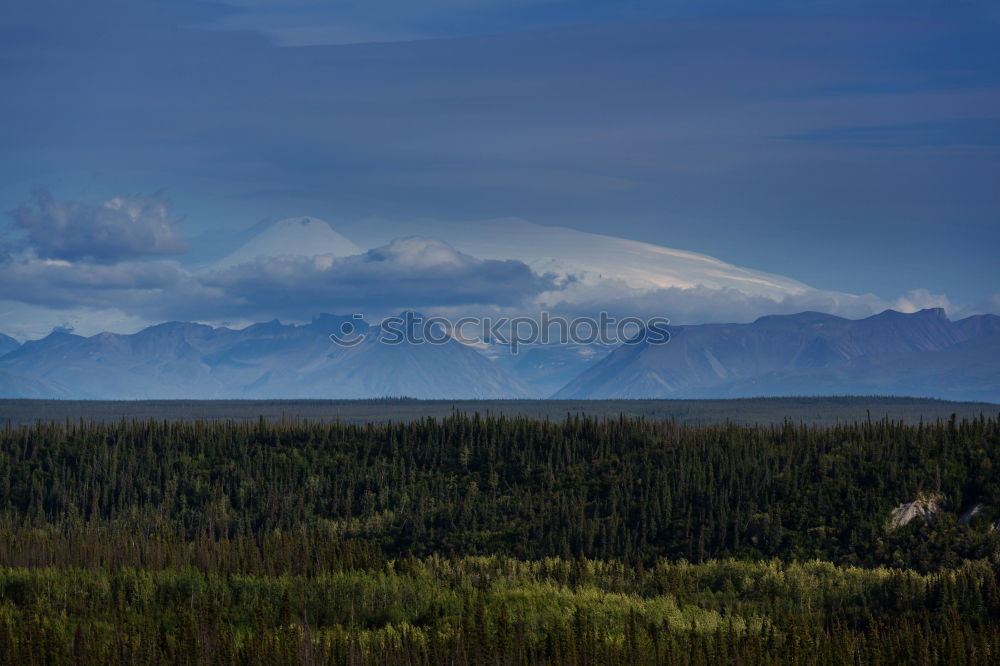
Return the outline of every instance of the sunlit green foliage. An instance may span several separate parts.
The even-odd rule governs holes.
[[[608,562],[554,558],[525,562],[505,557],[430,558],[389,561],[378,567],[353,569],[333,559],[328,572],[300,575],[221,574],[189,567],[158,569],[89,567],[0,568],[0,657],[7,663],[330,663],[721,663],[737,659],[752,663],[793,660],[803,663],[894,663],[924,660],[942,663],[994,663],[999,654],[1000,598],[997,562],[970,562],[957,569],[922,576],[909,571],[834,566],[823,562],[801,563],[720,561],[697,564],[659,562],[648,568]]]

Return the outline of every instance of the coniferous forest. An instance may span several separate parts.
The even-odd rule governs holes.
[[[727,664],[731,663],[988,664],[1000,661],[1000,474],[1000,421],[990,417],[909,425],[885,420],[833,426],[682,425],[669,420],[572,416],[560,422],[459,414],[399,424],[140,422],[7,425],[0,433],[0,663],[23,664]],[[904,524],[893,524],[893,509],[923,497],[935,507]]]

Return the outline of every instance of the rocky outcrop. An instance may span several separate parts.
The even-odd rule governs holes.
[[[983,512],[988,507],[982,503],[977,503],[959,517],[958,522],[959,525],[963,525],[969,522],[977,515]]]
[[[901,504],[892,510],[890,525],[893,529],[904,526],[920,516],[926,522],[930,522],[942,511],[943,497],[940,493],[921,494],[913,501]]]

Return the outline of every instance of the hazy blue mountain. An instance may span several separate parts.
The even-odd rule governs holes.
[[[527,396],[530,392],[518,379],[470,347],[451,341],[443,345],[390,345],[382,342],[376,328],[360,327],[368,336],[356,347],[335,346],[327,336],[351,319],[323,314],[305,326],[285,325],[275,320],[238,330],[171,321],[128,335],[104,333],[87,338],[60,332],[29,342],[0,359],[0,378],[5,394],[15,392],[27,377],[43,386],[67,387],[61,397],[100,398],[345,398],[406,395],[427,398],[506,398]],[[7,377],[20,378],[13,388],[7,385]]]
[[[741,397],[797,394],[895,394],[1000,401],[1000,316],[982,315],[951,323],[942,309],[928,309],[910,315],[889,310],[859,321],[814,312],[763,317],[750,324],[721,324],[671,327],[671,341],[664,345],[641,344],[621,347],[577,377],[553,396],[558,398]]]
[[[16,374],[0,369],[0,398],[45,398],[49,399],[70,397],[68,392],[36,379]]]
[[[785,395],[896,394],[967,400],[1000,401],[1000,316],[984,315],[951,322],[940,309],[909,314],[890,311],[858,321],[813,312],[761,318],[750,324],[719,324],[671,327],[672,340],[666,345],[625,345],[610,352],[604,347],[533,347],[515,356],[489,348],[481,351],[453,340],[441,345],[387,344],[377,328],[346,317],[322,314],[306,325],[287,325],[275,320],[237,330],[183,322],[166,322],[129,335],[106,333],[84,337],[60,331],[19,346],[0,357],[0,397],[155,398],[359,398],[386,396],[487,399],[546,396],[576,399],[738,397]],[[328,337],[349,321],[365,338],[359,345],[346,347],[333,344]]]
[[[544,398],[551,395],[607,355],[615,347],[597,344],[549,344],[523,348],[516,354],[511,354],[506,347],[502,346],[489,356],[528,386],[533,397]]]
[[[366,336],[362,343],[351,347],[332,345],[327,336],[348,319],[326,315],[306,327],[295,327],[293,337],[284,337],[289,327],[279,332],[273,323],[282,350],[277,354],[261,346],[260,336],[253,336],[252,342],[234,347],[228,356],[229,362],[264,366],[255,359],[269,359],[275,367],[244,388],[245,397],[327,397],[358,398],[378,396],[407,396],[425,398],[449,398],[470,397],[486,399],[524,397],[531,391],[515,377],[471,347],[452,340],[444,344],[386,344],[377,327],[362,326],[357,330]],[[285,363],[296,368],[295,372],[281,371]]]
[[[0,332],[0,357],[16,349],[20,346],[20,343],[15,339]]]

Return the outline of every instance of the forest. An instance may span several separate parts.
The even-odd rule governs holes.
[[[145,421],[37,423],[0,429],[0,662],[25,664],[300,664],[439,664],[996,663],[1000,657],[1000,477],[993,468],[1000,457],[1000,420],[986,416],[921,423],[868,419],[841,425],[694,425],[659,419],[570,415],[561,421],[454,412],[450,417],[379,423]],[[892,522],[895,507],[933,495],[937,509],[902,526]]]

